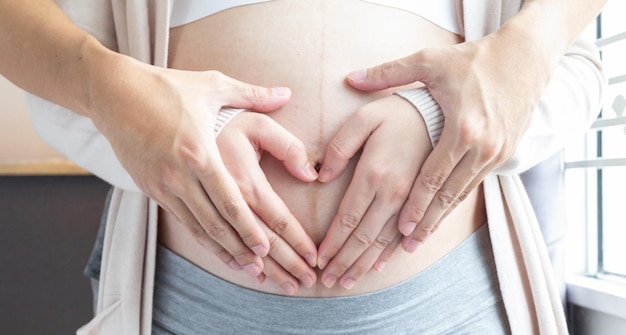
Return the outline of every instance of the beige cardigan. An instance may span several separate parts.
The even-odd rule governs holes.
[[[579,39],[569,50],[556,69],[554,76],[536,110],[530,127],[510,162],[485,179],[484,185],[489,227],[502,295],[513,334],[566,334],[567,328],[557,290],[553,280],[547,253],[533,211],[517,174],[556,152],[570,137],[582,134],[596,115],[604,82],[596,50],[590,43]],[[78,334],[150,334],[152,318],[152,299],[156,251],[157,205],[141,193],[117,160],[108,143],[88,119],[35,97],[29,97],[29,109],[34,125],[41,137],[83,167],[116,186],[109,210],[103,254],[97,315],[92,321],[78,330]],[[170,0],[100,0],[88,1],[56,0],[66,13],[81,27],[95,36],[106,46],[145,62],[164,67],[167,63]],[[465,0],[463,4],[465,40],[476,39],[492,32],[520,9],[520,0]],[[442,117],[435,103],[432,120],[427,119],[432,138],[436,138],[436,128]]]

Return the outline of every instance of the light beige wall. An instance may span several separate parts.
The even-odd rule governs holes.
[[[26,110],[23,91],[15,86],[4,77],[0,76],[0,163],[12,162],[16,160],[38,160],[59,159],[64,157],[49,147],[40,140],[32,127]]]

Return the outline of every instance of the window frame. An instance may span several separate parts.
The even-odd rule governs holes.
[[[565,162],[565,172],[574,169],[584,169],[583,174],[584,178],[582,190],[585,199],[581,199],[584,204],[583,227],[578,227],[580,237],[577,242],[585,246],[584,259],[573,259],[577,271],[566,279],[567,287],[567,299],[569,303],[617,317],[626,321],[626,276],[607,272],[603,269],[603,237],[602,188],[603,168],[619,166],[626,167],[626,157],[620,158],[601,158],[603,149],[602,134],[603,128],[626,125],[626,116],[620,116],[604,119],[601,111],[599,118],[592,125],[590,132],[595,132],[597,136],[587,136],[583,143],[577,143],[583,151],[584,159]],[[614,43],[626,43],[626,31],[602,38],[602,14],[597,18],[595,27],[596,35],[596,44],[600,50],[605,47]],[[624,73],[613,77],[609,77],[608,86],[626,82],[626,70]],[[590,158],[589,152],[594,152],[598,158]]]

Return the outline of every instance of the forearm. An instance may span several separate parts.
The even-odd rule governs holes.
[[[533,54],[537,56],[538,65],[543,65],[547,74],[559,61],[566,51],[589,24],[598,14],[607,0],[526,0],[518,13],[502,26],[495,34],[507,37],[510,43],[521,43],[517,45],[525,45],[529,42],[533,49]],[[532,55],[523,55],[527,57]]]
[[[555,153],[574,137],[582,135],[597,116],[605,83],[604,75],[597,50],[592,43],[578,36],[598,14],[607,0],[576,0],[570,1],[533,0],[526,2],[519,13],[509,21],[510,25],[505,24],[500,31],[513,28],[519,31],[526,30],[532,39],[535,55],[542,58],[536,60],[539,66],[544,65],[545,89],[542,89],[531,123],[518,145],[514,154],[508,162],[497,169],[497,173],[519,173],[524,171]]]
[[[606,82],[597,51],[591,42],[580,40],[571,47],[554,69],[552,78],[543,93],[533,113],[532,119],[527,130],[521,138],[513,155],[508,161],[495,171],[500,174],[519,173],[523,172],[549,157],[560,150],[571,140],[583,136],[591,124],[596,118],[599,111]]]
[[[27,91],[59,104],[83,115],[89,115],[89,80],[95,75],[89,63],[97,60],[101,62],[115,54],[104,47],[97,40],[74,24],[58,7],[53,1],[45,0],[9,0],[0,2],[0,47],[3,51],[0,60],[0,73],[14,83]]]

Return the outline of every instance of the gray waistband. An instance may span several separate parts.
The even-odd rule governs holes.
[[[465,334],[498,334],[509,333],[495,272],[495,267],[486,224],[449,254],[421,273],[406,281],[382,290],[366,294],[346,297],[320,298],[287,297],[259,292],[235,285],[212,275],[190,263],[163,247],[158,248],[154,303],[154,333],[201,334],[450,334],[461,332]]]

